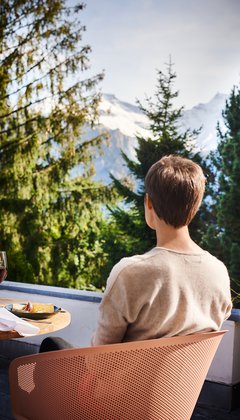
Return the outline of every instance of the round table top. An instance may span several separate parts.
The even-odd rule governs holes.
[[[55,314],[48,318],[39,320],[28,319],[26,321],[33,325],[37,326],[39,328],[39,332],[31,337],[44,334],[51,333],[57,331],[66,327],[70,324],[71,320],[71,316],[69,312],[61,308],[61,311]],[[10,331],[0,331],[0,339],[24,338],[25,336],[19,335],[16,331],[12,330]],[[23,300],[17,300],[0,298],[0,307],[4,307],[8,304],[21,303]],[[38,302],[31,302],[34,303],[40,303]]]

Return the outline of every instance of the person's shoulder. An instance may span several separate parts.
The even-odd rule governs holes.
[[[208,260],[214,265],[220,269],[218,270],[221,270],[225,272],[228,272],[227,268],[223,261],[222,261],[212,254],[210,252],[206,251],[205,250],[205,255]]]
[[[150,251],[143,254],[139,254],[128,257],[125,257],[120,260],[113,268],[112,271],[115,275],[118,274],[123,271],[130,269],[130,268],[146,262],[153,257],[154,253],[154,249],[150,250]]]
[[[118,263],[114,265],[109,276],[107,280],[107,289],[109,290],[113,285],[118,277],[123,274],[128,274],[132,271],[131,270],[135,269],[140,265],[142,270],[142,268],[143,264],[147,264],[147,263],[154,255],[155,254],[154,249],[151,250],[143,254],[135,255],[129,257],[125,257],[121,259]]]

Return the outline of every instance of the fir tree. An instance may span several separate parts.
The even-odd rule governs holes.
[[[180,128],[180,118],[183,111],[183,107],[177,109],[174,105],[174,100],[178,97],[178,92],[174,90],[174,84],[176,75],[173,71],[171,61],[167,66],[167,72],[158,71],[156,90],[154,98],[150,97],[146,97],[146,106],[138,101],[139,106],[142,111],[149,119],[149,127],[151,134],[148,138],[137,136],[138,145],[136,149],[136,161],[129,159],[127,155],[123,154],[124,159],[129,170],[131,178],[135,181],[135,187],[133,187],[127,182],[113,178],[114,184],[118,192],[124,200],[124,206],[112,210],[112,214],[115,220],[118,240],[117,247],[117,254],[119,257],[119,249],[123,250],[121,256],[145,252],[155,245],[155,232],[150,230],[146,225],[144,217],[144,179],[150,166],[165,155],[175,154],[192,159],[206,167],[199,153],[194,149],[193,140],[199,131],[191,132],[189,129],[184,132]],[[206,217],[206,208],[203,206],[190,226],[190,231],[194,240],[200,242],[204,228],[204,220]],[[124,242],[128,245],[124,247]]]
[[[240,222],[239,216],[240,212],[240,116],[240,88],[234,87],[224,109],[222,114],[224,119],[226,130],[221,130],[218,123],[218,132],[219,142],[216,152],[211,152],[211,159],[215,176],[215,182],[212,186],[212,205],[213,223],[210,227],[204,239],[207,248],[224,261],[229,271],[234,297],[238,296],[238,307],[240,300]]]
[[[80,3],[72,7],[64,0],[2,0],[0,7],[0,63],[0,221],[1,249],[7,250],[9,265],[8,278],[12,280],[52,284],[73,287],[84,287],[99,280],[100,268],[104,261],[102,250],[103,241],[100,230],[103,220],[100,207],[106,196],[106,189],[92,180],[94,169],[92,163],[93,150],[100,142],[100,137],[83,141],[84,128],[86,124],[92,125],[96,119],[100,96],[97,90],[98,82],[102,80],[103,73],[90,78],[84,77],[84,73],[89,67],[90,46],[82,44],[82,37],[85,29],[79,18],[84,5]],[[72,169],[78,165],[81,169],[78,176],[73,177]]]

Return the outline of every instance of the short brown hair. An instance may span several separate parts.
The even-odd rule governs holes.
[[[205,188],[205,178],[202,170],[200,166],[191,160],[177,156],[170,155],[164,157],[151,166],[145,178],[145,190],[148,194],[151,200],[155,212],[159,218],[163,220],[168,224],[176,228],[184,226],[189,224],[195,215],[201,204]]]

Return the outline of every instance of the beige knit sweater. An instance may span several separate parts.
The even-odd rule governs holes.
[[[226,268],[223,263],[206,251],[198,254],[191,254],[178,252],[160,247],[156,247],[145,254],[122,259],[111,271],[103,298],[99,308],[99,316],[97,329],[92,339],[92,345],[97,345],[129,341],[142,340],[166,336],[185,335],[201,331],[218,330],[231,311],[231,302],[229,278]]]

